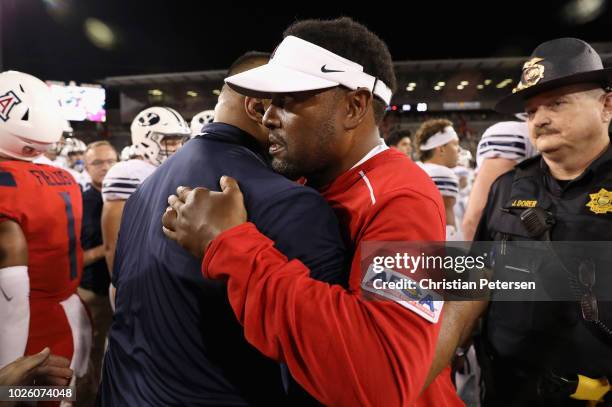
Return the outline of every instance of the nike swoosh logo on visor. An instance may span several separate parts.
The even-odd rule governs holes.
[[[344,71],[340,70],[336,70],[326,69],[326,64],[321,67],[321,72],[326,73],[342,72],[346,72]]]

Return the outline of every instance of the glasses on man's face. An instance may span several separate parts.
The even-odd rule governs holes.
[[[593,321],[598,321],[598,306],[596,297],[592,290],[595,284],[595,266],[592,260],[585,260],[580,263],[578,269],[578,274],[579,280],[585,289],[586,293],[583,294],[580,302],[582,313],[584,320],[592,322]]]
[[[88,164],[91,166],[96,167],[104,166],[102,165],[106,164],[110,166],[111,166],[117,163],[117,160],[115,159],[111,159],[107,160],[95,160]]]

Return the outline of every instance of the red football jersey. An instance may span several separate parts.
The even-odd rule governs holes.
[[[63,169],[47,165],[15,160],[0,162],[0,220],[11,219],[19,224],[25,236],[28,247],[28,272],[30,280],[30,328],[26,355],[40,351],[45,346],[50,346],[53,353],[72,358],[72,335],[63,309],[59,303],[75,293],[80,282],[83,263],[83,253],[80,241],[80,236],[82,217],[82,201],[81,190],[72,176]]]
[[[0,216],[14,220],[21,226],[28,244],[28,270],[30,278],[31,298],[61,301],[67,298],[76,291],[80,281],[83,257],[80,241],[80,234],[82,218],[82,203],[81,190],[72,176],[65,170],[52,166],[21,161],[0,161]]]
[[[203,260],[202,269],[205,276],[216,278],[228,278],[228,295],[235,313],[242,324],[248,341],[269,357],[286,362],[294,378],[312,395],[326,405],[399,406],[417,405],[428,406],[454,406],[463,404],[456,394],[447,368],[422,395],[423,386],[433,360],[440,323],[432,323],[416,313],[392,301],[365,301],[361,294],[361,243],[369,241],[445,241],[445,209],[439,193],[430,178],[403,154],[391,149],[379,154],[341,175],[321,192],[336,212],[354,252],[348,290],[312,279],[308,269],[298,260],[289,261],[274,247],[274,243],[258,231],[252,223],[246,223],[223,233],[212,242]]]

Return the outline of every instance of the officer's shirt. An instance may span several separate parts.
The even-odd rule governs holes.
[[[516,166],[513,170],[502,175],[494,182],[474,240],[478,241],[499,240],[495,235],[499,231],[514,235],[526,235],[526,231],[512,215],[534,204],[550,211],[554,215],[556,222],[551,232],[551,241],[605,241],[612,240],[612,148],[609,148],[599,157],[577,178],[568,182],[556,180],[551,174],[544,160],[539,156],[526,160]]]
[[[539,156],[523,161],[511,171],[499,177],[493,185],[475,237],[474,241],[507,240],[538,240],[530,238],[519,218],[521,212],[532,205],[539,206],[550,212],[556,220],[550,235],[552,241],[612,241],[612,148],[609,148],[589,166],[582,175],[568,182],[555,180],[543,159]],[[579,373],[595,378],[612,374],[612,351],[610,338],[602,337],[599,331],[582,319],[580,307],[577,300],[561,302],[492,302],[487,315],[486,333],[492,352],[498,361],[523,369],[535,371],[550,370],[570,376]],[[609,267],[600,264],[597,268],[594,292],[601,297],[610,297],[612,286]],[[612,307],[609,302],[599,300],[599,316],[608,326],[612,326]],[[565,279],[564,271],[558,269],[559,279]],[[603,262],[607,253],[600,253]]]

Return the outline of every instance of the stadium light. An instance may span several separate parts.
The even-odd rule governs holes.
[[[99,48],[109,50],[113,48],[116,41],[114,32],[107,24],[96,18],[87,18],[84,23],[84,30],[87,37],[93,45]]]

